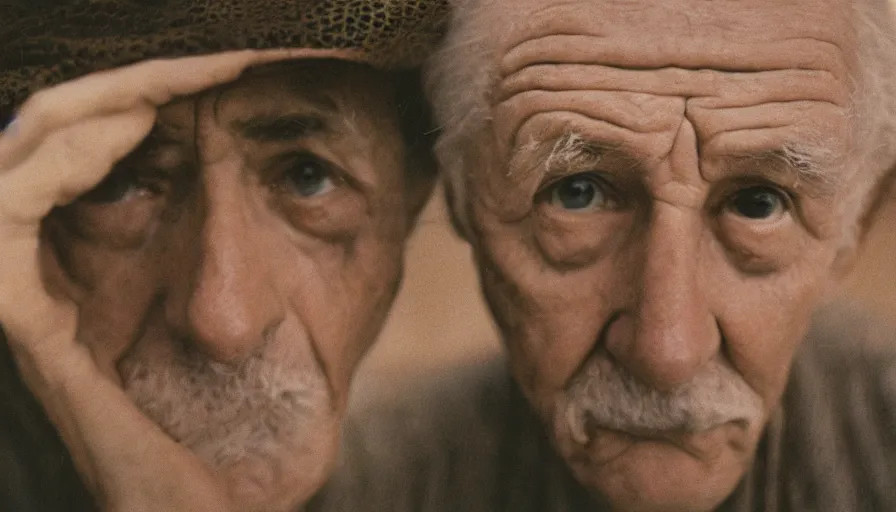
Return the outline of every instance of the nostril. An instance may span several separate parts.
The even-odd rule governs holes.
[[[707,362],[719,353],[719,330],[713,316],[707,316],[705,320],[695,315],[670,315],[669,311],[659,312],[652,308],[646,308],[635,314],[618,315],[605,329],[603,344],[615,363],[643,383],[659,391],[670,391],[691,380]]]
[[[623,316],[622,312],[617,311],[609,316],[598,333],[596,340],[589,350],[584,356],[574,371],[570,373],[565,386],[571,385],[574,378],[587,368],[590,362],[598,358],[606,358],[615,359],[610,348],[611,342],[610,340],[611,336],[610,332],[617,327],[618,322]]]
[[[601,333],[598,345],[606,350],[614,359],[621,360],[629,359],[629,353],[633,347],[635,331],[635,318],[630,314],[626,314],[619,312],[611,316],[604,327]]]

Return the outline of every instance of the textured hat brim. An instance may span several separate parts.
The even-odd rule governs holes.
[[[11,114],[16,106],[36,90],[95,72],[150,59],[202,55],[232,50],[293,48],[302,50],[302,58],[331,58],[363,63],[383,69],[407,69],[419,66],[439,41],[446,25],[449,11],[447,0],[215,0],[61,0],[55,8],[40,7],[38,0],[29,0],[16,8],[1,3],[0,50],[0,122]]]

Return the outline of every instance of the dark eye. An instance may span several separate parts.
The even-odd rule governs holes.
[[[773,188],[765,186],[752,186],[738,191],[730,198],[729,209],[735,213],[745,218],[757,220],[768,219],[783,213],[786,207],[786,202],[781,192]]]
[[[558,181],[548,189],[550,203],[554,206],[572,211],[590,211],[605,207],[608,202],[604,183],[595,177],[583,174],[568,177]]]
[[[284,174],[283,179],[292,191],[303,197],[312,197],[326,194],[335,188],[335,183],[332,171],[326,164],[313,158],[301,158],[293,163]]]
[[[81,196],[80,200],[87,203],[100,205],[116,203],[139,197],[156,195],[163,192],[163,187],[160,178],[137,172],[114,171],[92,190]]]

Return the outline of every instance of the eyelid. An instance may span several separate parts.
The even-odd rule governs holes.
[[[582,179],[589,178],[596,182],[609,185],[606,179],[596,171],[591,170],[585,171],[567,172],[557,170],[559,171],[549,171],[545,176],[541,184],[538,189],[538,193],[542,193],[564,181],[569,179],[578,178]]]
[[[114,170],[93,188],[80,196],[76,202],[92,208],[106,208],[121,205],[124,201],[134,199],[138,196],[143,199],[153,200],[169,192],[171,188],[171,177],[169,173],[153,168],[136,169],[132,168],[120,168]],[[99,200],[95,197],[104,191],[104,187],[112,186],[115,185],[123,185],[127,187],[126,192],[123,196],[109,201]],[[124,183],[115,183],[117,180],[124,180]],[[145,190],[147,194],[140,193]]]
[[[270,170],[266,173],[268,182],[275,186],[284,178],[285,173],[297,164],[303,161],[313,161],[320,165],[328,172],[329,176],[334,182],[336,186],[348,185],[349,187],[360,190],[360,183],[348,172],[330,160],[315,153],[307,150],[294,150],[281,153],[273,157],[267,167]]]
[[[620,191],[606,175],[597,171],[584,171],[568,174],[560,174],[559,172],[554,176],[547,176],[544,182],[536,192],[535,197],[542,201],[546,199],[546,195],[550,193],[552,189],[564,181],[577,178],[582,179],[589,179],[595,182],[601,189],[606,198],[614,207],[618,207],[622,203]]]
[[[795,192],[786,187],[762,178],[757,177],[755,178],[735,180],[721,193],[721,198],[715,209],[720,212],[726,210],[730,206],[735,194],[744,190],[751,188],[766,188],[771,190],[778,194],[781,199],[785,212],[792,212],[797,210],[798,201],[798,197]]]

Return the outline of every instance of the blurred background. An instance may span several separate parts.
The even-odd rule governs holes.
[[[441,192],[437,190],[432,200],[422,215],[418,228],[409,242],[405,280],[385,329],[361,368],[355,388],[361,395],[381,391],[383,386],[392,386],[406,379],[420,378],[446,365],[485,358],[500,350],[497,334],[481,297],[469,249],[454,233],[448,221]],[[882,208],[881,215],[871,232],[856,268],[845,282],[842,292],[845,298],[885,319],[896,311],[896,198]]]

